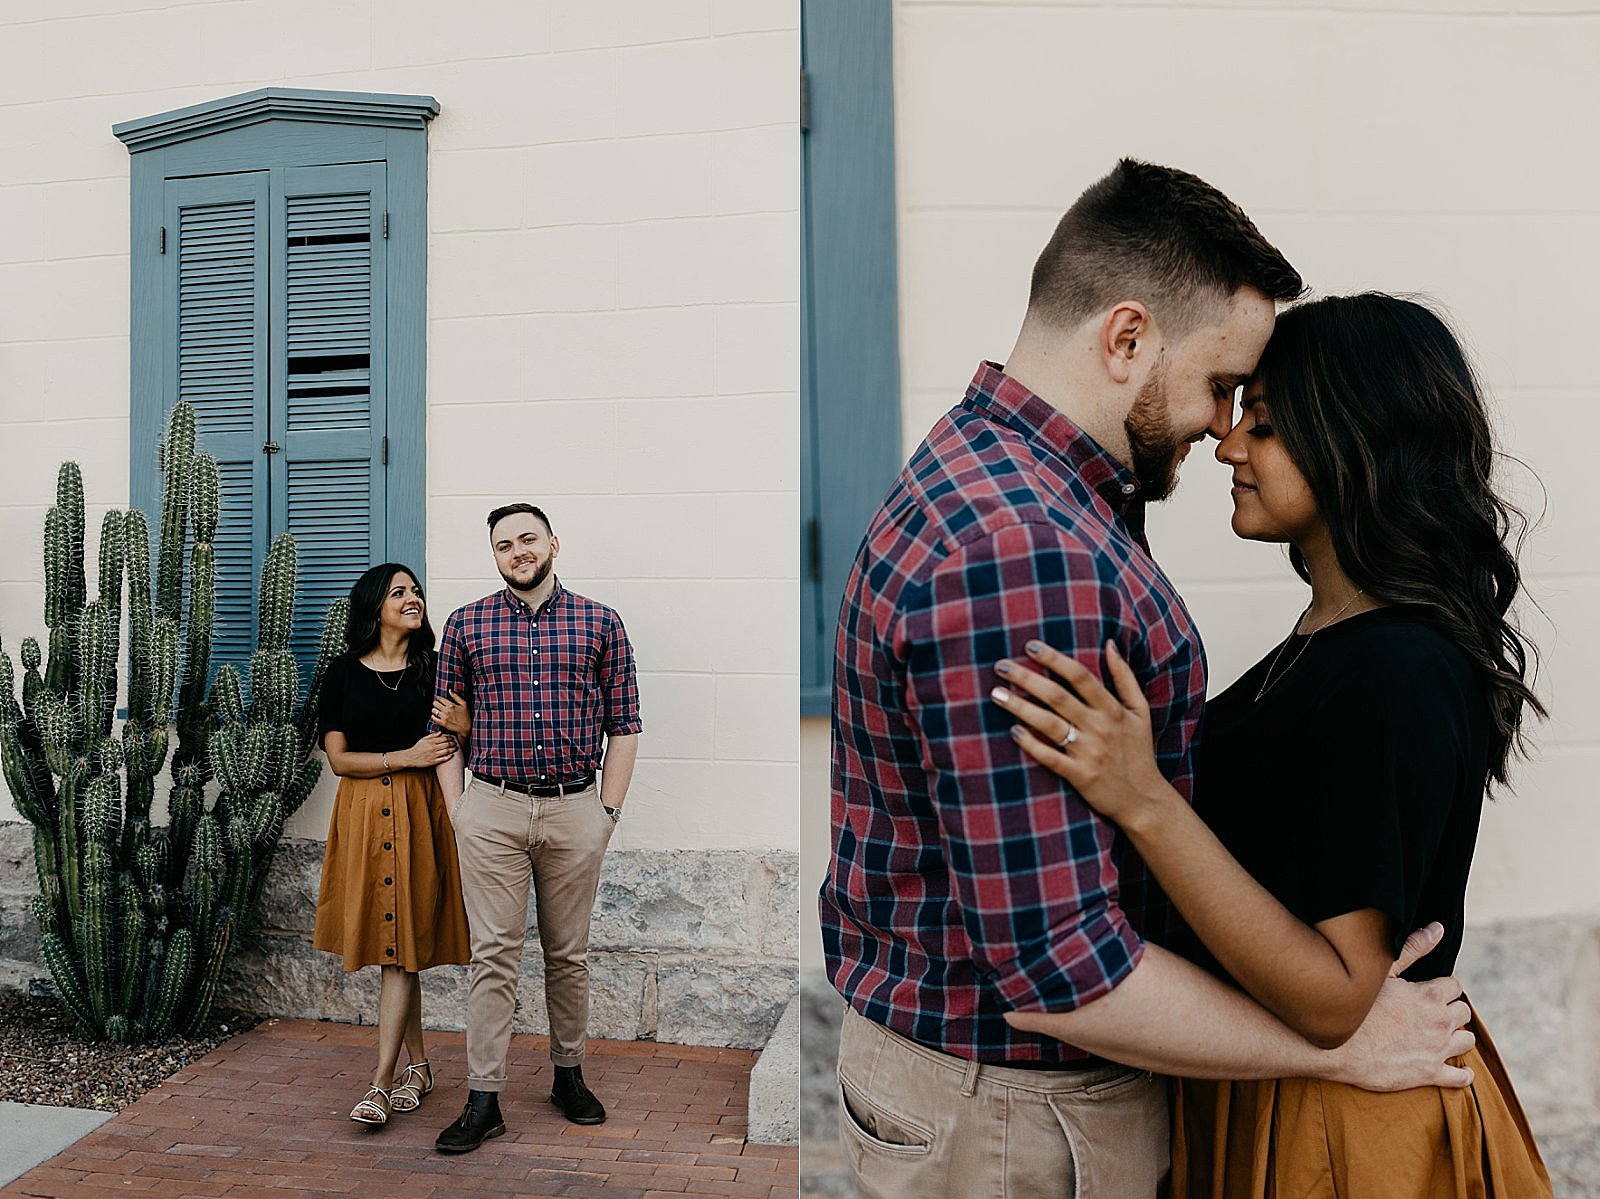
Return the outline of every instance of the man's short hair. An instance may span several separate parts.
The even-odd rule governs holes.
[[[1233,201],[1195,175],[1125,157],[1110,173],[1090,186],[1064,214],[1034,267],[1028,310],[1058,328],[1071,329],[1122,300],[1138,300],[1148,307],[1154,319],[1174,337],[1182,337],[1222,311],[1240,287],[1252,287],[1274,302],[1295,299],[1305,289],[1300,275]]]
[[[495,508],[488,514],[487,524],[491,533],[499,521],[510,515],[524,513],[533,515],[545,526],[548,535],[553,536],[553,528],[549,519],[543,510],[536,506],[525,502],[518,502]]]

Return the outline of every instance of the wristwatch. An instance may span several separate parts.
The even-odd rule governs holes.
[[[620,818],[622,811],[621,807],[613,807],[602,805],[604,812],[612,819],[614,823],[620,822]]]

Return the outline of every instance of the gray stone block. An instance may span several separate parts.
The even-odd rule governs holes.
[[[844,1001],[821,970],[807,970],[801,974],[799,1023],[801,1044],[800,1111],[801,1140],[805,1148],[801,1193],[837,1199],[852,1199],[845,1171],[845,1160],[839,1138],[836,1066]]]
[[[660,952],[755,951],[759,946],[759,914],[768,886],[767,873],[757,855],[743,851],[638,850],[610,852],[606,856],[591,926],[591,948],[610,950],[650,949]]]
[[[1550,1174],[1555,1199],[1600,1199],[1600,1124],[1547,1137],[1539,1137],[1541,1151]]]
[[[797,993],[790,1001],[751,1073],[747,1121],[747,1140],[761,1144],[797,1144],[799,1135],[798,1099],[799,1045],[799,999]]]
[[[792,962],[707,958],[662,960],[658,968],[658,1002],[657,1039],[664,1042],[691,1044],[719,1044],[733,1047],[758,1049],[766,1044],[795,988],[796,970]]]
[[[309,940],[313,932],[320,885],[324,846],[322,842],[299,839],[284,839],[278,846],[263,889],[259,926],[263,931],[298,934]]]
[[[772,875],[766,906],[766,929],[760,950],[765,956],[796,962],[799,956],[798,886],[799,878],[798,853],[768,854],[763,860]]]
[[[1600,1124],[1600,1006],[1593,997],[1600,992],[1600,922],[1568,918],[1472,926],[1467,933],[1456,972],[1501,1054],[1536,1135],[1540,1138]]]

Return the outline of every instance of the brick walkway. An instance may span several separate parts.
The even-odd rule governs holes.
[[[734,1196],[752,1199],[798,1199],[797,1150],[744,1143],[749,1072],[756,1056],[749,1051],[592,1040],[584,1077],[610,1110],[604,1126],[569,1125],[548,1101],[552,1072],[545,1037],[513,1037],[507,1089],[500,1102],[508,1131],[470,1154],[447,1156],[432,1150],[433,1139],[459,1112],[466,1096],[464,1034],[429,1033],[429,1053],[439,1083],[420,1109],[371,1131],[347,1119],[370,1077],[376,1032],[362,1027],[307,1021],[271,1021],[234,1039],[172,1078],[61,1154],[0,1189],[0,1196],[102,1199],[111,1192],[274,1199],[293,1194],[465,1199],[513,1196],[592,1196],[598,1199],[680,1199],[684,1196]]]

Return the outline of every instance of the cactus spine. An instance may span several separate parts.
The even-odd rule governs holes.
[[[21,641],[18,667],[0,645],[0,767],[19,814],[31,823],[40,892],[30,905],[63,1007],[86,1034],[130,1040],[198,1029],[210,1011],[222,965],[249,925],[286,819],[306,799],[321,770],[312,754],[320,681],[342,642],[346,614],[342,602],[331,611],[305,700],[300,702],[300,670],[289,650],[295,591],[295,546],[286,534],[274,541],[261,580],[260,634],[247,709],[234,665],[220,667],[210,690],[220,478],[215,460],[197,449],[194,412],[183,403],[174,407],[165,439],[159,539],[153,548],[144,513],[112,511],[101,522],[94,601],[86,591],[84,483],[76,464],[63,464],[44,526],[46,654],[32,636]],[[152,827],[149,815],[176,728],[166,827]],[[122,616],[127,622],[127,719],[115,729]],[[206,788],[215,771],[220,791],[208,810]]]

